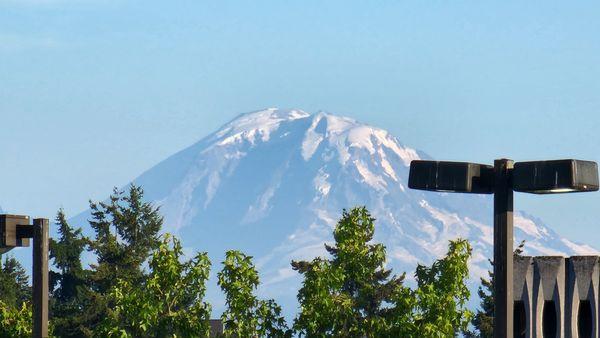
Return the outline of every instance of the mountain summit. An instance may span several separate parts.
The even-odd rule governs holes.
[[[460,237],[468,239],[473,245],[473,257],[470,264],[473,282],[490,268],[487,259],[492,256],[492,198],[486,195],[444,194],[410,190],[407,185],[410,161],[416,159],[429,159],[426,154],[404,145],[387,131],[358,122],[352,119],[323,112],[310,114],[303,111],[271,108],[241,115],[197,143],[163,161],[140,176],[134,182],[144,187],[147,198],[158,203],[165,218],[166,230],[181,237],[185,246],[191,249],[210,252],[215,268],[227,249],[239,249],[255,257],[264,286],[262,292],[284,304],[294,304],[299,278],[289,265],[291,260],[306,259],[326,254],[323,243],[332,241],[332,230],[343,209],[364,204],[376,218],[376,240],[387,247],[389,264],[397,274],[407,270],[409,280],[418,262],[429,263],[446,252],[448,240]],[[521,212],[515,212],[515,241],[526,240],[527,254],[562,255],[596,253],[590,246],[576,244],[557,234],[538,220]]]

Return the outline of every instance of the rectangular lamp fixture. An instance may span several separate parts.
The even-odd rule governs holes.
[[[463,162],[429,161],[423,160],[413,160],[410,165],[409,180],[408,184],[410,189],[467,193],[490,194],[493,192],[493,167],[488,165]]]
[[[598,168],[596,162],[568,159],[562,160],[535,161],[515,163],[513,173],[513,188],[515,191],[540,194],[593,191],[599,190],[598,173]]]
[[[0,253],[8,251],[15,247],[25,247],[29,246],[29,238],[22,238],[19,234],[24,226],[29,225],[29,216],[13,215],[0,215]]]

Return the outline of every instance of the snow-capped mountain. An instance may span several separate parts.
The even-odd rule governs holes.
[[[445,194],[410,190],[407,186],[410,160],[430,158],[424,153],[406,146],[387,131],[358,122],[352,119],[322,112],[311,114],[298,110],[285,110],[273,108],[241,115],[197,143],[163,161],[140,176],[135,182],[144,188],[148,199],[158,203],[165,218],[166,231],[177,234],[189,250],[209,251],[216,269],[226,249],[239,249],[254,256],[261,273],[263,295],[276,298],[293,313],[299,278],[289,265],[291,260],[306,259],[326,254],[322,243],[332,241],[332,230],[343,209],[365,204],[376,218],[376,241],[386,244],[390,266],[398,273],[406,271],[409,278],[417,263],[428,263],[446,253],[448,240],[460,237],[469,239],[474,249],[471,264],[471,279],[476,282],[489,270],[488,260],[492,252],[492,198],[486,195]],[[557,234],[538,220],[522,212],[515,212],[515,241],[526,240],[527,254],[562,255],[596,253],[595,249],[585,245],[576,244]],[[220,297],[212,291],[211,300],[218,312]]]

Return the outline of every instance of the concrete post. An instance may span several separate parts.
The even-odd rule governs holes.
[[[533,326],[531,325],[532,321],[533,307],[533,257],[527,256],[515,256],[513,264],[514,268],[513,281],[513,286],[515,306],[514,305],[515,317],[513,322],[514,328],[514,338],[533,338],[532,332]],[[521,310],[524,310],[524,322],[520,320],[521,319],[517,317],[522,315]],[[522,308],[516,305],[521,302]]]
[[[565,288],[565,261],[564,257],[558,256],[542,256],[534,258],[533,298],[534,308],[534,337],[550,337],[563,338],[565,329],[564,320],[565,315],[564,310],[566,301]],[[552,305],[553,301],[554,308],[545,307]],[[547,331],[545,336],[543,331]]]
[[[567,259],[566,270],[567,270],[566,283],[566,297],[567,295],[565,314],[566,314],[565,333],[566,338],[589,337],[598,338],[598,315],[599,267],[600,257],[596,256],[574,256]],[[586,332],[578,332],[581,330]]]

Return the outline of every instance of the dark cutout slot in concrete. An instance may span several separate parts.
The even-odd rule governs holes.
[[[578,313],[577,319],[578,337],[585,338],[592,337],[592,324],[593,320],[592,315],[592,310],[590,302],[587,300],[581,300],[579,304]]]
[[[557,338],[557,316],[555,302],[553,301],[545,301],[544,304],[542,318],[542,334],[543,338]]]
[[[523,301],[515,301],[514,304],[513,332],[514,332],[513,336],[516,338],[526,338],[526,331],[527,321],[525,307]]]

